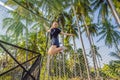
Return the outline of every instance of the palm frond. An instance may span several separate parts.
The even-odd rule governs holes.
[[[14,23],[14,19],[12,18],[7,18],[3,19],[3,29],[6,28],[8,28],[8,26],[13,24]]]
[[[120,59],[120,54],[119,56],[120,53],[112,52],[111,51],[109,55],[118,59]]]

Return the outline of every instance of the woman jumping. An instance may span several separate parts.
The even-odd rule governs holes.
[[[65,47],[60,47],[59,43],[58,34],[61,34],[66,35],[73,36],[73,34],[70,34],[62,32],[61,31],[58,27],[58,22],[56,21],[54,21],[51,26],[51,28],[47,31],[50,32],[51,44],[51,46],[48,51],[48,54],[53,55],[59,52],[60,52],[60,51],[65,49]]]

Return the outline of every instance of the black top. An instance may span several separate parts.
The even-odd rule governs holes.
[[[50,33],[50,37],[51,39],[54,38],[58,38],[58,34],[62,31],[58,28],[55,28],[51,29]]]
[[[59,47],[59,43],[58,34],[62,31],[58,28],[53,28],[52,30],[51,28],[50,35],[51,41],[51,45],[57,45],[55,46]]]

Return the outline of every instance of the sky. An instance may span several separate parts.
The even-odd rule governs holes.
[[[99,53],[103,53],[101,54],[102,58],[101,65],[106,64],[110,63],[109,62],[109,61],[114,60],[116,59],[112,57],[110,57],[109,53],[112,51],[114,51],[114,48],[107,48],[105,45],[103,40],[99,42],[97,42],[98,38],[95,39],[95,43],[99,48]],[[4,18],[9,16],[10,15],[6,12],[9,10],[14,10],[12,8],[5,5],[1,2],[1,1],[5,1],[4,0],[0,0],[0,36],[1,34],[5,34],[5,32],[2,28],[2,21]],[[89,52],[90,49],[88,40],[85,36],[87,35],[83,35],[85,47],[86,49],[86,53],[90,53]],[[79,39],[76,39],[77,44],[77,48],[81,48],[82,47]],[[93,64],[90,58],[89,59],[89,63],[91,63],[91,66]],[[95,15],[97,13],[93,14]],[[93,16],[95,17],[97,16],[95,16]]]
[[[14,10],[10,7],[4,4],[3,2],[7,0],[0,0],[0,34],[5,34],[5,32],[2,28],[2,21],[4,18],[9,16],[10,15],[6,12],[9,10],[12,11]]]
[[[6,5],[1,1],[0,0],[0,5],[3,6],[9,10],[14,11],[12,10],[15,10],[10,7]]]

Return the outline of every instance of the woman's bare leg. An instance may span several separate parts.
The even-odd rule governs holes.
[[[49,48],[48,53],[48,54],[53,55],[61,51],[63,49],[60,47],[56,48],[58,47],[55,45],[53,45]]]

